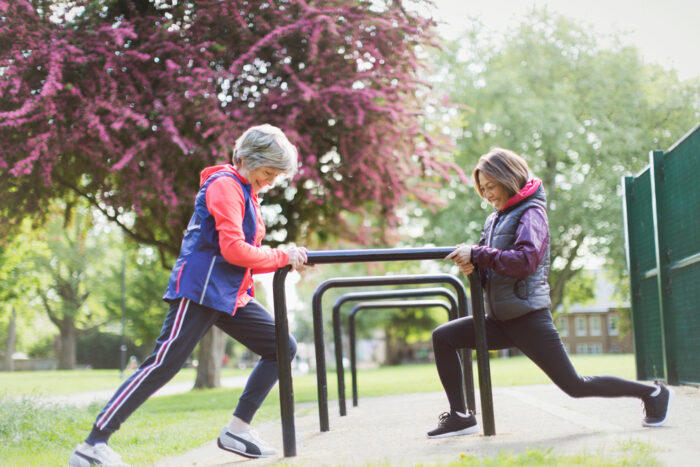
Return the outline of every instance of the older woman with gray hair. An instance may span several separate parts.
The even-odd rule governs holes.
[[[109,438],[136,409],[178,372],[197,344],[212,326],[218,327],[261,357],[248,380],[229,424],[221,430],[217,443],[220,448],[250,458],[266,457],[276,454],[249,426],[254,415],[277,380],[277,369],[274,322],[270,314],[254,297],[252,274],[269,272],[288,265],[299,271],[307,260],[306,248],[268,249],[260,245],[266,231],[260,211],[258,192],[270,185],[282,174],[293,175],[297,165],[298,152],[279,128],[266,124],[249,128],[235,143],[232,163],[208,167],[201,172],[200,187],[195,199],[194,210],[164,296],[170,307],[152,353],[120,387],[97,417],[90,434],[73,452],[69,462],[71,466],[85,466],[97,464],[124,465],[121,457],[107,445]],[[290,334],[289,341],[292,357],[296,350],[296,342]]]

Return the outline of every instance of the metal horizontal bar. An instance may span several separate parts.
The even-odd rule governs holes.
[[[670,270],[680,269],[694,264],[700,261],[700,252],[693,255],[689,256],[677,261],[670,265]]]
[[[654,277],[658,274],[658,268],[654,268],[644,272],[643,277],[644,279],[648,279]]]
[[[351,311],[351,313],[364,309],[389,309],[396,308],[400,309],[411,308],[416,308],[420,307],[424,308],[433,307],[442,307],[449,310],[449,303],[443,300],[408,300],[406,301],[376,301],[362,302],[356,305]]]
[[[307,264],[313,264],[345,263],[356,262],[389,261],[415,260],[442,259],[453,251],[456,247],[433,247],[431,248],[407,248],[350,250],[309,251]]]

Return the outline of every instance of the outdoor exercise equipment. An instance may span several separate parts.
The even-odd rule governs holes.
[[[453,286],[458,295],[458,316],[466,316],[467,310],[467,294],[463,284],[455,275],[443,274],[424,274],[420,275],[388,276],[371,276],[336,278],[329,279],[320,284],[314,294],[312,301],[312,310],[314,329],[314,341],[316,357],[317,383],[320,427],[320,431],[329,431],[327,392],[327,379],[325,361],[325,344],[323,330],[323,318],[322,299],[325,292],[333,288],[343,287],[400,285],[405,284],[426,284],[445,283]],[[466,392],[466,406],[475,411],[474,381],[471,360],[471,353],[459,352],[465,358],[463,381]],[[343,394],[338,404],[344,404],[344,370],[341,364],[338,376],[342,385]],[[340,330],[340,324],[337,318],[334,327],[334,334],[338,337]]]
[[[353,406],[358,406],[358,398],[356,358],[356,328],[355,323],[357,313],[364,310],[373,309],[398,309],[423,308],[442,307],[448,312],[448,316],[451,315],[451,308],[447,302],[440,300],[410,300],[406,301],[386,301],[362,302],[354,306],[351,310],[348,317],[349,327],[349,334],[350,360],[352,380]]]
[[[333,326],[338,388],[338,399],[340,416],[346,416],[344,368],[342,364],[343,356],[340,312],[343,305],[348,302],[363,300],[373,300],[441,296],[447,298],[451,305],[448,315],[450,320],[457,318],[459,311],[456,296],[445,287],[435,287],[431,288],[400,289],[366,292],[350,292],[339,297],[333,307]],[[473,376],[471,370],[471,354],[468,355],[468,363],[465,355],[461,355],[463,368],[463,373],[470,371],[469,375],[465,379],[464,388],[467,392],[467,401],[474,402]],[[464,315],[469,315],[469,303],[465,300],[467,306]],[[456,282],[451,285],[463,290],[463,286],[458,286]],[[476,409],[473,403],[471,409]]]
[[[285,282],[291,267],[286,266],[275,271],[273,282],[274,309],[276,328],[276,339],[279,379],[280,404],[284,457],[296,456],[296,439],[294,417],[294,399],[288,338],[289,329],[286,305]],[[479,376],[482,411],[482,419],[485,435],[495,435],[495,429],[488,355],[485,332],[483,298],[478,270],[468,276],[470,283],[472,308],[475,324],[477,365]],[[434,247],[426,248],[315,251],[309,252],[307,264],[313,265],[318,264],[397,261],[442,259],[454,251],[455,247]],[[325,377],[325,360],[322,354],[319,360],[317,344],[317,379],[322,373]],[[327,396],[327,387],[317,388]],[[384,279],[395,279],[402,276],[388,276]],[[400,283],[390,281],[384,285],[395,285]],[[319,362],[324,368],[318,368]],[[317,341],[319,336],[314,332]],[[322,342],[322,326],[320,332]],[[327,406],[325,415],[327,421]]]

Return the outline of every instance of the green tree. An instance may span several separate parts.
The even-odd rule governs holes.
[[[99,300],[91,300],[95,286],[103,275],[103,267],[109,264],[109,234],[94,225],[91,210],[83,205],[66,202],[53,203],[43,229],[39,231],[32,258],[32,263],[39,280],[36,290],[47,316],[59,330],[58,369],[73,369],[76,362],[76,342],[78,335],[93,330],[109,321]]]
[[[623,233],[619,181],[624,173],[641,169],[648,162],[648,150],[668,147],[694,125],[700,114],[700,79],[680,81],[675,72],[644,64],[635,48],[621,45],[603,48],[594,33],[564,17],[535,10],[516,28],[488,38],[477,23],[460,39],[446,44],[438,58],[436,80],[456,104],[450,113],[444,113],[439,117],[451,116],[450,129],[456,141],[455,160],[469,173],[481,155],[496,146],[511,148],[525,157],[535,175],[542,179],[547,193],[551,238],[552,267],[550,280],[554,308],[562,302],[566,284],[578,274],[589,256],[603,257],[619,271],[623,270]],[[425,229],[424,240],[442,244],[478,241],[483,221],[489,211],[470,186],[454,180],[439,190],[439,197],[448,204],[436,212],[413,211]]]
[[[31,252],[31,244],[25,241],[24,236],[29,229],[28,223],[24,222],[17,235],[0,246],[0,336],[4,336],[4,361],[3,368],[8,371],[14,370],[12,356],[15,351],[18,340],[18,329],[22,327],[19,322],[17,310],[21,309],[21,317],[28,321],[32,313],[31,308],[26,305],[27,292],[34,286],[34,279],[27,267],[27,260]]]
[[[167,308],[162,299],[163,293],[169,277],[169,272],[161,267],[159,256],[155,248],[136,244],[130,241],[122,242],[117,241],[118,248],[122,251],[114,252],[119,255],[126,255],[124,259],[125,286],[124,307],[126,326],[126,336],[138,346],[151,345],[158,336]],[[114,261],[108,266],[105,276],[105,280],[98,283],[96,292],[100,297],[109,317],[115,322],[121,321],[121,312],[122,292],[121,287],[122,261]]]

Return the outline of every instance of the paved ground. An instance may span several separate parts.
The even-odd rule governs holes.
[[[480,456],[492,456],[502,451],[520,453],[529,448],[553,449],[556,453],[573,453],[605,451],[611,453],[619,451],[622,443],[634,440],[650,443],[656,448],[655,456],[666,466],[700,465],[700,389],[692,387],[678,387],[672,412],[667,426],[660,428],[643,428],[640,423],[641,405],[637,399],[571,399],[552,385],[494,388],[496,436],[473,435],[433,440],[425,439],[425,432],[435,426],[439,412],[446,407],[443,393],[431,393],[360,399],[360,407],[353,408],[349,400],[348,417],[338,417],[337,403],[331,403],[330,432],[318,432],[318,416],[315,406],[298,407],[296,420],[297,457],[285,459],[281,456],[282,436],[279,422],[263,424],[257,428],[261,435],[281,452],[276,458],[261,460],[248,460],[218,449],[214,442],[180,456],[160,462],[157,467],[190,466],[260,466],[281,463],[310,466],[331,465],[364,465],[370,464],[409,465],[457,461],[462,453]]]

